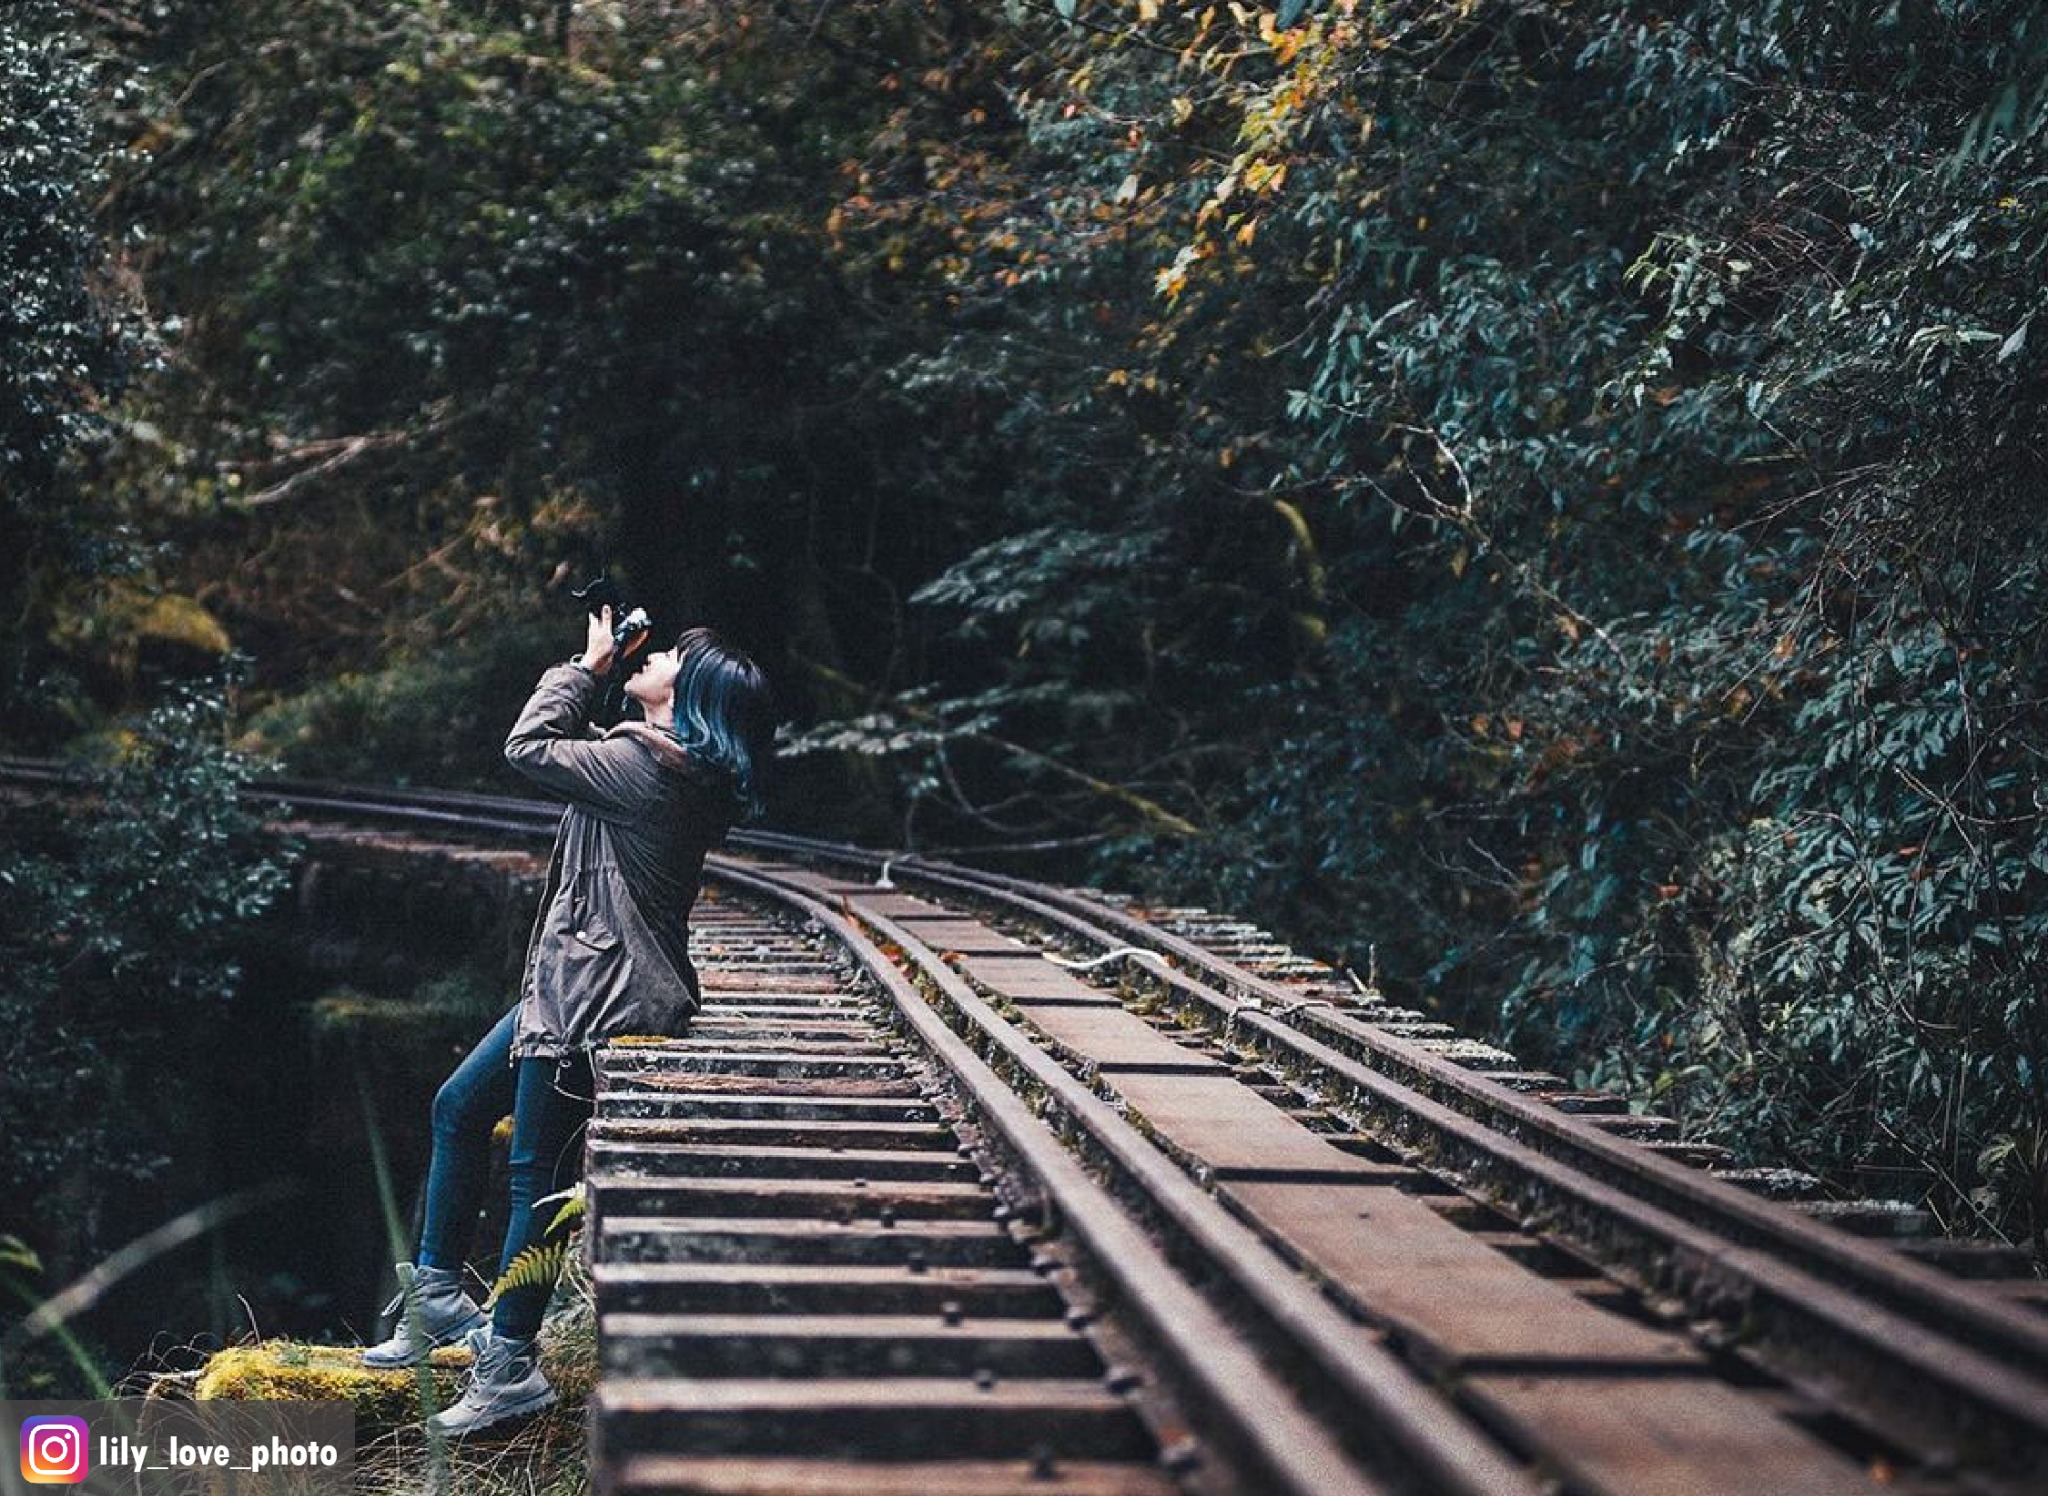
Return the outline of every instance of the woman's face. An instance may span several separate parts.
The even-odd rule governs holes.
[[[671,701],[680,668],[680,649],[672,648],[648,653],[626,683],[625,693],[645,708],[661,706]]]

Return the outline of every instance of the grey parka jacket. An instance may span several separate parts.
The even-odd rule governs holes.
[[[698,982],[688,955],[688,916],[697,895],[705,853],[724,839],[731,815],[721,776],[690,758],[672,736],[642,722],[627,722],[598,737],[588,721],[599,683],[588,669],[575,662],[545,671],[504,745],[507,762],[569,803],[558,830],[538,914],[529,941],[511,1055],[560,1058],[623,1034],[681,1035],[700,1003]]]

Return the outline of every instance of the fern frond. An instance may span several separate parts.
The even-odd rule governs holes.
[[[506,1270],[493,1285],[482,1308],[488,1309],[494,1306],[502,1295],[529,1286],[551,1289],[567,1260],[569,1245],[567,1240],[532,1242],[518,1253]]]
[[[568,1189],[543,1197],[535,1202],[535,1209],[552,1201],[560,1200],[564,1202],[547,1227],[544,1235],[552,1238],[567,1225],[580,1219],[587,1210],[588,1199],[583,1180]]]

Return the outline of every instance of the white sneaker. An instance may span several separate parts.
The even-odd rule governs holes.
[[[507,1420],[537,1412],[557,1402],[557,1393],[540,1370],[537,1338],[518,1340],[506,1339],[487,1326],[470,1332],[466,1339],[476,1356],[471,1379],[455,1404],[427,1421],[430,1429],[442,1435],[459,1437]]]
[[[396,1265],[401,1290],[384,1312],[400,1311],[392,1338],[364,1350],[364,1365],[379,1368],[405,1367],[424,1361],[434,1347],[452,1344],[488,1323],[482,1310],[461,1286],[459,1269],[427,1267],[401,1261]]]

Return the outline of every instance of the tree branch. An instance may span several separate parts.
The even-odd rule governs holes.
[[[1202,839],[1206,834],[1203,829],[1131,788],[1106,781],[1019,743],[984,732],[963,729],[953,735],[999,749],[1102,798],[1109,799],[1133,811],[1154,828],[1178,836]],[[799,656],[793,657],[819,680],[891,710],[912,721],[931,726],[945,727],[943,719],[927,709],[888,697],[822,663]]]

